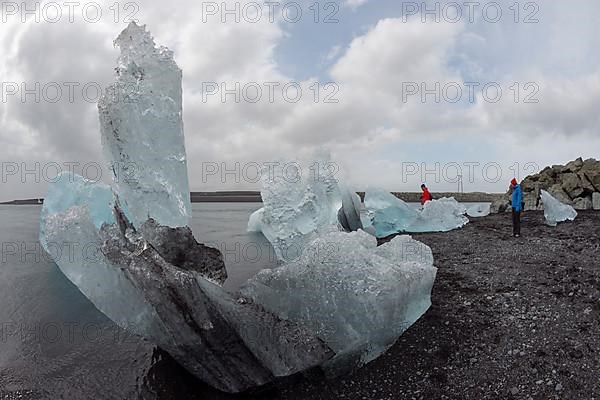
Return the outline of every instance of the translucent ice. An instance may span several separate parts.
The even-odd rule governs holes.
[[[264,212],[264,208],[262,208],[252,213],[249,219],[247,230],[250,232],[262,232],[263,227],[262,226],[262,221]]]
[[[399,236],[379,247],[374,237],[362,231],[348,233],[331,231],[319,233],[304,249],[299,258],[276,269],[261,271],[242,288],[242,293],[284,319],[296,322],[312,331],[335,351],[336,357],[324,367],[338,373],[367,363],[386,351],[408,327],[412,325],[430,306],[430,294],[437,270],[433,266],[433,257],[430,249],[425,245],[406,236]]]
[[[292,260],[298,256],[313,234],[324,228],[338,225],[338,211],[342,205],[341,193],[337,182],[330,169],[329,155],[322,155],[313,162],[309,168],[300,168],[299,164],[285,163],[278,163],[263,171],[263,184],[261,192],[264,207],[251,216],[248,230],[260,230],[273,246],[279,260]]]
[[[182,72],[174,61],[172,52],[164,47],[156,47],[152,37],[145,27],[131,23],[119,36],[114,43],[121,49],[115,82],[107,89],[98,104],[104,152],[113,171],[113,186],[134,225],[139,227],[150,217],[162,225],[174,227],[187,226],[191,208],[188,181],[182,115]]]
[[[444,232],[462,227],[469,222],[465,215],[466,209],[453,198],[444,198],[427,202],[422,209],[412,206],[403,201],[387,191],[380,189],[371,189],[366,192],[365,205],[373,214],[373,224],[377,237],[386,237],[401,232],[413,233],[432,232]]]
[[[489,215],[491,211],[491,204],[478,204],[473,206],[472,206],[467,209],[467,214],[468,216],[477,218],[478,217],[484,217]]]
[[[117,39],[122,51],[116,82],[108,91],[100,106],[104,149],[114,171],[112,186],[88,181],[77,175],[66,173],[50,186],[41,214],[40,241],[62,271],[97,308],[120,326],[151,341],[165,350],[194,375],[222,391],[239,392],[268,383],[276,377],[287,376],[321,364],[333,356],[333,351],[311,333],[289,321],[284,321],[257,305],[238,301],[219,286],[227,278],[221,252],[196,242],[188,225],[189,197],[181,119],[181,74],[167,49],[156,49],[148,32],[133,23]]]
[[[577,213],[573,207],[562,203],[556,199],[546,191],[541,190],[541,199],[543,203],[544,207],[544,213],[547,224],[551,226],[556,226],[559,222],[563,222],[569,220],[573,221],[577,217]]]
[[[406,231],[417,218],[417,210],[392,194],[388,191],[377,188],[367,190],[365,197],[365,205],[367,209],[373,213],[373,225],[377,237],[386,237],[401,232]]]
[[[50,207],[44,206],[42,214],[42,243],[63,272],[96,307],[121,327],[146,338],[164,349],[192,373],[218,389],[229,392],[238,392],[268,383],[277,376],[287,376],[322,363],[334,354],[310,333],[289,322],[282,321],[256,305],[240,303],[209,278],[218,279],[218,268],[224,268],[221,252],[196,243],[189,228],[172,228],[159,226],[152,220],[147,221],[138,232],[128,220],[108,188],[102,185],[96,186],[80,177],[63,174],[57,184],[50,185]],[[61,257],[57,251],[67,244],[76,250]],[[102,200],[98,202],[89,202],[89,193],[99,194]],[[65,198],[69,200],[67,207],[54,207],[57,202]],[[104,219],[100,229],[96,224]]]
[[[113,211],[116,201],[110,188],[103,184],[86,180],[80,176],[69,173],[62,173],[54,183],[50,184],[41,213],[40,234],[40,241],[43,247],[52,257],[61,270],[80,290],[87,297],[95,303],[96,307],[120,326],[139,334],[153,330],[154,321],[153,312],[144,300],[143,296],[131,281],[125,279],[123,272],[110,263],[101,252],[102,242],[99,231],[106,224],[116,224]]]
[[[453,198],[441,198],[443,199],[429,201],[423,206],[422,210],[417,212],[417,217],[408,228],[407,232],[415,233],[420,232],[445,232],[463,227],[470,221],[465,215],[467,209]]]

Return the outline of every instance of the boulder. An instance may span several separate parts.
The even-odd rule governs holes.
[[[593,186],[596,192],[600,192],[600,161],[598,161],[593,159],[589,159],[585,161],[583,166],[580,172],[582,173]]]
[[[554,166],[550,167],[551,171],[550,172],[550,176],[556,177],[562,173],[563,171],[564,166],[560,165],[552,165]]]
[[[558,184],[556,184],[549,188],[548,191],[551,195],[562,203],[565,204],[569,205],[573,205],[573,202],[567,193],[563,190],[562,185]]]
[[[535,176],[530,176],[526,178],[525,178],[521,184],[521,187],[524,193],[527,192],[535,191],[539,186],[539,177]]]
[[[584,194],[584,190],[582,187],[582,183],[579,177],[576,173],[566,173],[561,176],[562,187],[565,193],[572,199],[579,197]]]
[[[524,194],[523,199],[524,205],[524,209],[525,211],[529,211],[538,210],[538,205],[539,197],[534,190],[533,192],[529,192]]]
[[[584,175],[594,188],[596,192],[600,192],[600,170],[588,170],[583,172]]]
[[[600,193],[596,192],[597,193],[593,193],[592,197],[593,209],[596,210],[600,210]]]
[[[592,158],[585,160],[583,164],[582,171],[596,170],[600,170],[600,160],[596,160]]]
[[[578,175],[581,182],[581,186],[587,198],[588,195],[592,195],[592,193],[596,192],[596,189],[587,177],[584,172],[579,172]]]
[[[528,176],[522,181],[521,186],[523,193],[523,201],[525,205],[525,210],[538,210],[543,207],[540,200],[540,191],[545,190],[562,203],[573,206],[583,210],[589,209],[595,205],[600,209],[600,161],[591,158],[584,161],[581,157],[564,165],[555,165],[546,167],[537,174]],[[510,212],[510,207],[507,206],[511,190],[506,193],[506,200],[499,201],[492,203],[492,212],[502,212],[506,207]]]
[[[507,198],[503,198],[493,202],[490,207],[490,213],[495,214],[502,213],[506,211],[510,208],[510,204],[508,199]]]
[[[584,165],[584,161],[581,157],[577,159],[566,164],[563,168],[562,172],[565,173],[576,173],[580,171]]]
[[[574,200],[574,205],[573,207],[577,210],[591,210],[593,207],[592,197],[584,197],[582,198],[578,198]]]

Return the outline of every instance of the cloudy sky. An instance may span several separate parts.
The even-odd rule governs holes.
[[[184,120],[191,190],[257,189],[253,166],[269,162],[309,158],[316,150],[329,149],[341,179],[358,188],[377,185],[392,190],[416,190],[423,180],[434,190],[455,190],[457,174],[462,173],[465,191],[504,191],[514,174],[521,178],[550,164],[564,163],[579,156],[600,158],[600,23],[600,1],[483,2],[470,7],[460,2],[410,2],[374,0],[303,1],[272,3],[246,1],[202,2],[196,0],[111,2],[26,2],[1,1],[0,58],[1,93],[0,112],[0,150],[2,162],[2,200],[42,196],[58,169],[71,169],[93,180],[103,162],[96,104],[99,90],[111,82],[118,52],[112,42],[132,16],[151,31],[157,43],[171,48],[184,74]]]

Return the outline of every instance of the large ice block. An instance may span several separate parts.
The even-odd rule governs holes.
[[[571,206],[562,203],[551,195],[546,190],[541,190],[541,197],[544,207],[544,212],[546,223],[551,226],[556,226],[560,222],[564,222],[568,220],[574,221],[578,214],[575,209]]]
[[[174,61],[172,52],[164,47],[156,47],[153,39],[145,27],[131,23],[115,41],[121,52],[116,70],[116,81],[107,88],[98,105],[104,153],[113,172],[113,186],[135,227],[141,226],[148,218],[152,218],[162,225],[174,227],[187,226],[191,208],[188,181],[182,115],[182,72]]]
[[[149,219],[138,232],[118,205],[119,201],[105,185],[93,183],[73,174],[62,174],[56,183],[51,185],[42,212],[41,243],[63,272],[96,307],[122,328],[148,339],[165,350],[192,373],[214,387],[227,392],[239,392],[268,383],[277,377],[287,376],[321,364],[333,356],[333,352],[311,333],[289,321],[283,321],[257,305],[239,302],[217,284],[226,276],[221,252],[196,243],[188,227],[171,228],[162,226]],[[64,252],[67,247],[75,251]]]
[[[320,154],[310,166],[303,168],[297,163],[286,163],[282,162],[271,165],[263,171],[263,183],[261,193],[264,207],[251,216],[248,230],[260,230],[272,245],[279,260],[286,261],[293,260],[301,254],[302,250],[311,237],[320,230],[332,226],[338,226],[338,211],[342,206],[341,194],[337,181],[329,168],[331,164],[328,154]]]
[[[386,351],[430,306],[430,295],[436,272],[431,251],[427,246],[406,236],[399,236],[379,247],[374,237],[362,231],[348,233],[332,231],[321,232],[304,248],[301,257],[276,269],[261,271],[242,288],[242,293],[284,319],[296,322],[314,332],[336,352],[335,358],[324,366],[338,374],[367,363]]]
[[[466,211],[465,206],[460,204],[453,198],[443,198],[426,202],[422,209],[417,212],[417,217],[407,229],[406,232],[412,233],[431,232],[445,232],[463,227],[470,221],[465,215]]]
[[[70,173],[61,174],[56,182],[50,185],[41,214],[40,241],[62,271],[97,308],[121,327],[145,338],[164,349],[194,375],[223,392],[239,392],[271,382],[274,378],[291,375],[321,364],[333,356],[331,349],[307,330],[289,321],[282,320],[258,305],[239,301],[219,286],[227,277],[221,252],[198,243],[187,225],[189,197],[181,119],[181,72],[175,64],[169,51],[163,48],[157,49],[145,29],[132,23],[116,40],[122,51],[115,84],[109,89],[100,106],[104,151],[115,173],[111,186],[89,181]]]
[[[372,188],[367,190],[365,197],[365,206],[373,215],[373,225],[377,237],[386,237],[401,232],[405,232],[417,218],[417,210],[388,191],[377,188]]]
[[[367,191],[365,198],[365,205],[373,214],[373,226],[376,232],[376,236],[382,238],[401,232],[412,233],[435,232],[444,232],[462,227],[470,221],[465,215],[467,209],[453,198],[445,198],[429,201],[420,209],[413,205],[408,204],[389,192],[382,189],[373,188]]]

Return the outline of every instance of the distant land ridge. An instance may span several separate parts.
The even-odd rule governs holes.
[[[262,199],[259,191],[219,191],[215,192],[191,192],[190,194],[192,203],[231,203],[235,202],[242,203],[261,203]],[[460,202],[493,202],[502,198],[503,194],[476,192],[464,193],[442,192],[432,192],[433,199],[438,199],[444,197],[453,197]],[[407,202],[420,202],[421,192],[391,192],[397,197]],[[0,203],[2,205],[35,205],[44,203],[42,198],[16,200]],[[364,202],[364,192],[357,192]]]

